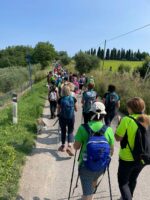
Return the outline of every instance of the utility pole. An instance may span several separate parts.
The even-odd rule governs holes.
[[[104,52],[103,57],[102,70],[103,72],[105,58],[106,46],[106,41],[105,39],[104,46]]]

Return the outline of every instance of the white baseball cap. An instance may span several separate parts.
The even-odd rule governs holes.
[[[105,107],[106,106],[102,103],[100,102],[94,102],[91,107],[90,111],[94,113],[105,114],[106,114]]]

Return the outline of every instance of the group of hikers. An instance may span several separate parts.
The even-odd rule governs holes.
[[[79,76],[60,69],[57,74],[50,72],[47,79],[48,80],[49,90],[48,97],[50,104],[51,118],[58,117],[61,131],[61,145],[58,150],[62,152],[66,152],[71,156],[76,155],[76,151],[80,149],[79,158],[79,165],[78,170],[83,192],[82,200],[92,200],[97,187],[99,177],[109,168],[109,164],[114,151],[114,140],[120,143],[118,174],[118,182],[121,195],[120,200],[132,200],[136,184],[137,178],[144,167],[148,164],[150,164],[150,134],[147,129],[150,125],[150,121],[149,116],[145,114],[146,105],[143,99],[139,97],[134,97],[129,99],[126,104],[128,115],[121,118],[118,113],[120,105],[120,97],[117,93],[114,85],[109,85],[108,90],[101,99],[101,101],[97,93],[94,89],[95,85],[94,79],[92,76],[88,78],[84,74]],[[82,106],[82,114],[84,122],[79,127],[75,136],[73,135],[75,119],[75,114],[78,110],[78,106],[77,101],[81,100]],[[111,127],[111,123],[116,114],[117,116],[118,124],[115,133]],[[77,99],[78,94],[82,97]]]

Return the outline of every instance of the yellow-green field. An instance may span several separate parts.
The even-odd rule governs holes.
[[[104,63],[104,69],[110,69],[110,65],[111,66],[113,71],[116,71],[118,68],[120,64],[128,65],[132,67],[133,68],[135,68],[142,65],[142,61],[125,61],[119,60],[121,61],[115,60],[105,60]],[[103,62],[102,60],[101,63],[101,67],[103,63]]]
[[[105,60],[104,63],[104,67],[103,67],[104,69],[108,69],[109,71],[110,67],[111,66],[112,66],[112,70],[115,71],[117,70],[121,63],[122,64],[131,66],[132,69],[137,68],[135,67],[141,66],[143,61],[125,61],[119,60],[121,61],[115,60]],[[74,73],[75,72],[77,71],[74,69],[75,65],[75,61],[73,60],[72,60],[69,65],[65,66],[65,68]],[[100,65],[102,66],[100,67],[102,70],[103,61],[101,60]]]

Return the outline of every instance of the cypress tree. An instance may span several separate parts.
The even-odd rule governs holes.
[[[99,46],[97,53],[97,57],[100,58],[101,58],[101,48]]]
[[[107,49],[106,54],[106,60],[109,60],[110,58],[110,51],[111,50]]]
[[[117,52],[117,60],[120,60],[121,58],[121,51],[119,49]]]

